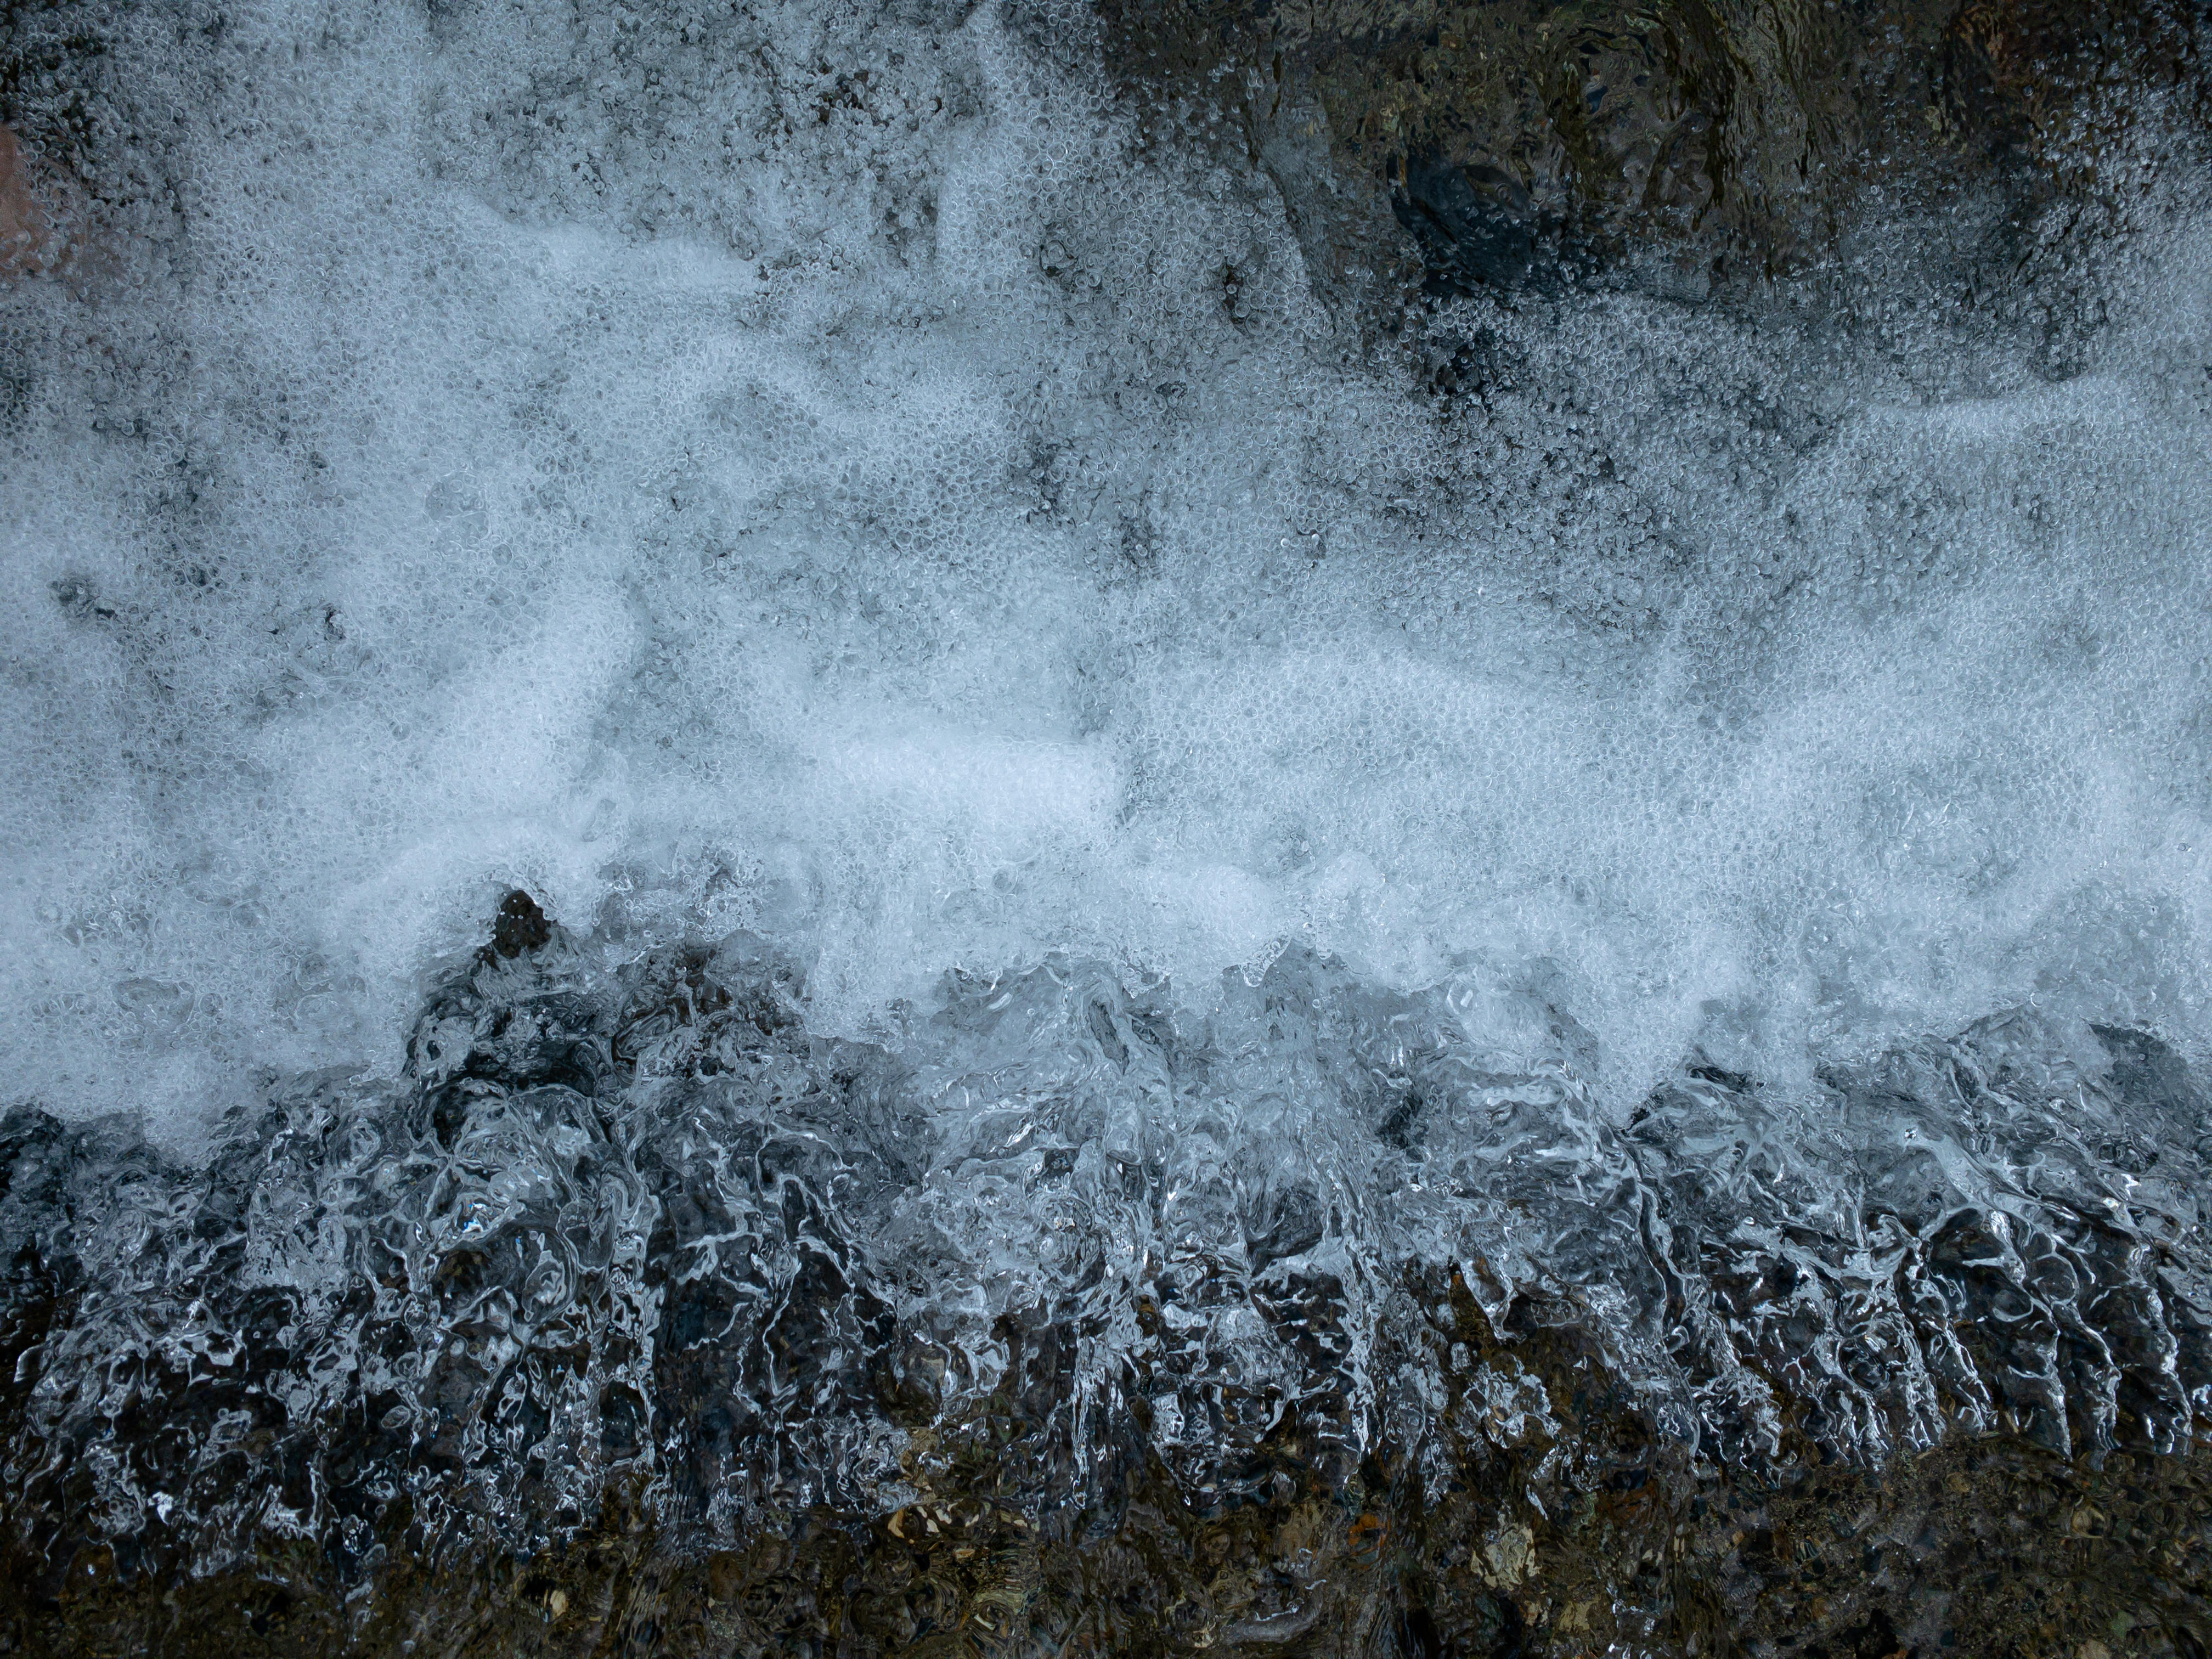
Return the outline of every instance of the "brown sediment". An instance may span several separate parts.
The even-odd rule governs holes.
[[[74,240],[65,225],[66,215],[58,215],[52,204],[62,190],[58,181],[43,175],[31,158],[26,155],[14,131],[0,124],[0,280],[43,275],[62,268],[74,251]]]
[[[58,1579],[46,1576],[16,1519],[9,1522],[0,1651],[70,1659],[126,1653],[253,1659],[368,1656],[878,1656],[883,1659],[1224,1654],[1548,1659],[1599,1654],[1796,1656],[1796,1659],[1933,1659],[1948,1655],[2073,1659],[2081,1652],[2194,1659],[2212,1642],[2212,1461],[2203,1454],[2078,1463],[2002,1436],[1949,1445],[1880,1473],[1839,1466],[1693,1475],[1632,1455],[1550,1512],[1529,1504],[1531,1463],[1475,1455],[1453,1469],[1448,1489],[1424,1500],[1385,1449],[1338,1488],[1313,1481],[1292,1429],[1285,1436],[1284,1479],[1263,1498],[1202,1512],[1155,1473],[1132,1480],[1115,1516],[1093,1515],[1046,1530],[987,1495],[942,1493],[874,1517],[813,1508],[772,1517],[729,1550],[672,1550],[632,1492],[611,1497],[597,1522],[563,1545],[538,1552],[411,1549],[410,1510],[398,1502],[381,1525],[375,1566],[344,1571],[307,1545],[272,1540],[252,1559],[205,1576],[125,1571],[106,1548],[82,1549]]]

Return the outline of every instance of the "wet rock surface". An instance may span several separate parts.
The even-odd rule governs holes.
[[[26,154],[13,131],[0,124],[0,283],[42,275],[64,266],[74,250],[70,200],[62,182]]]
[[[1802,1100],[1695,1061],[1618,1127],[1586,1096],[1589,1038],[1535,987],[1492,984],[1469,967],[1418,994],[1364,985],[1325,958],[1288,954],[1196,1025],[1092,964],[953,982],[871,1044],[810,1034],[799,968],[752,937],[641,952],[562,931],[521,895],[503,906],[493,945],[429,1000],[398,1082],[330,1073],[284,1082],[233,1116],[212,1158],[177,1163],[121,1125],[70,1126],[21,1109],[0,1128],[5,1646],[18,1653],[1376,1653],[2188,1654],[2212,1641],[2212,1519],[2203,1443],[2212,1407],[2204,1096],[2191,1067],[2149,1033],[2013,1017],[1833,1073]]]
[[[2208,104],[2202,9],[2157,0],[1885,0],[1882,4],[1515,3],[1122,5],[1103,3],[1105,55],[1164,131],[1240,149],[1279,185],[1318,280],[1339,298],[1388,306],[1393,282],[1414,281],[1432,297],[1637,287],[1686,301],[1757,294],[1772,278],[1847,267],[1869,227],[1906,225],[1966,282],[2002,268],[2015,285],[2050,213],[2077,239],[2111,235],[2126,225],[2146,175],[2197,166]]]

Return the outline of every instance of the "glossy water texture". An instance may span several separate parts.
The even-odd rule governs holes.
[[[1468,1489],[1467,1464],[1512,1456],[1474,1582],[1512,1587],[1534,1572],[1540,1528],[1561,1527],[1621,1468],[1681,1487],[1790,1482],[1832,1461],[1869,1468],[1992,1432],[2064,1456],[2182,1453],[2212,1405],[2204,1095],[2182,1060],[2144,1033],[2017,1015],[1833,1073],[1796,1100],[1708,1067],[1673,1078],[1620,1127],[1592,1101],[1589,1037],[1540,994],[1459,971],[1416,995],[1383,990],[1304,953],[1227,985],[1212,1015],[1189,1025],[1096,965],[1060,960],[1007,980],[954,980],[885,1047],[810,1036],[793,970],[741,936],[606,969],[565,936],[447,986],[416,1027],[409,1088],[327,1075],[290,1083],[228,1124],[211,1158],[180,1167],[128,1138],[18,1114],[6,1128],[10,1515],[49,1516],[54,1529],[15,1532],[18,1575],[61,1582],[96,1541],[126,1575],[222,1571],[292,1538],[365,1583],[389,1558],[550,1550],[623,1497],[675,1556],[738,1549],[810,1512],[933,1535],[960,1502],[1051,1543],[1111,1536],[1148,1481],[1201,1517],[1374,1483],[1416,1515]],[[1216,1625],[1317,1618],[1322,1588],[1291,1577],[1213,1610]],[[1007,1639],[1053,1613],[1024,1595],[984,1626]],[[1521,1038],[1509,1051],[1477,1035],[1504,1005]]]
[[[2202,1654],[2212,1638],[2203,1443],[2212,1415],[2205,1064],[2212,1034],[2212,233],[2202,10],[2184,4],[1182,6],[200,4],[55,6],[0,17],[0,1640],[27,1652],[1127,1653]]]

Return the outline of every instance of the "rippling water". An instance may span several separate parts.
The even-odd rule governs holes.
[[[0,1003],[0,1547],[15,1650],[988,1652],[2203,1654],[2212,1638],[2208,997],[2212,997],[2212,276],[2198,13],[2181,7],[1771,9],[827,7],[53,9],[0,21],[0,512],[6,877]]]

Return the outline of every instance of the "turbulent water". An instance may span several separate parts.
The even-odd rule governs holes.
[[[2211,1425],[2212,263],[2195,12],[2179,8],[2067,103],[2044,10],[1969,6],[1928,37],[1923,107],[1911,29],[1674,6],[1589,41],[1550,149],[1496,136],[1528,115],[1467,65],[1537,27],[1506,7],[1373,18],[767,2],[711,7],[58,8],[1,17],[0,380],[4,902],[0,960],[0,1544],[21,1651],[246,1641],[416,1652],[1482,1652],[2185,1653],[2212,1643]],[[1426,50],[1479,90],[1493,167],[1437,148]],[[1848,62],[1892,103],[1845,121],[1825,68]],[[1628,73],[1662,36],[1690,115]],[[2047,1560],[1991,1540],[2048,1498]]]

